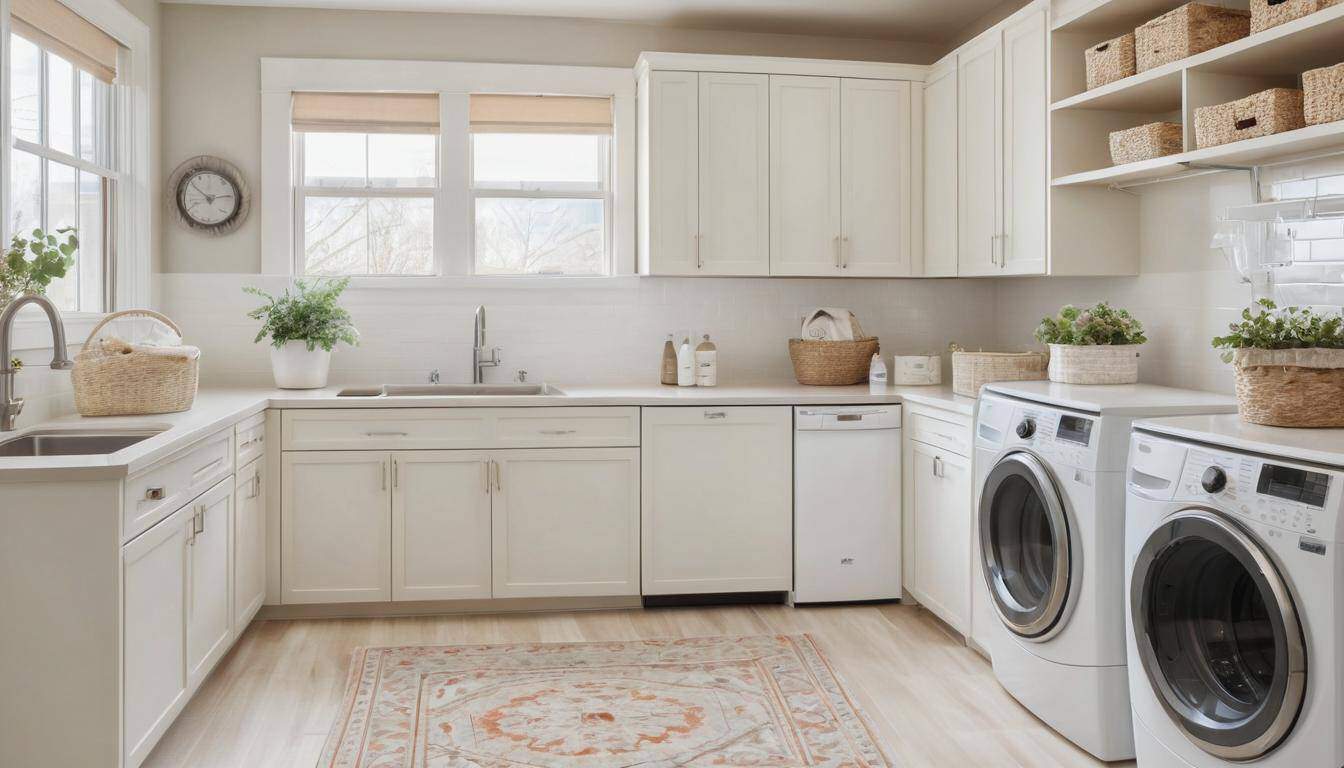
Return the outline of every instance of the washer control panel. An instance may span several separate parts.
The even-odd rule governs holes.
[[[1176,492],[1178,497],[1205,501],[1223,510],[1309,536],[1324,536],[1333,530],[1335,510],[1338,506],[1344,475],[1331,470],[1190,446]]]
[[[1039,455],[1057,465],[1094,470],[1097,462],[1097,448],[1099,441],[1098,417],[1048,407],[985,396],[981,400],[977,422],[976,442],[980,447],[995,451],[1016,447],[1029,447]]]

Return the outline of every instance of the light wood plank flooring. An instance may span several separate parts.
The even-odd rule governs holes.
[[[812,633],[877,725],[896,767],[974,768],[1066,768],[1103,765],[1061,738],[1014,701],[995,681],[989,664],[923,610],[911,605],[798,608],[759,606],[367,619],[277,620],[255,622],[218,667],[145,763],[149,768],[314,767],[339,704],[351,649],[361,645],[590,641],[768,633]]]

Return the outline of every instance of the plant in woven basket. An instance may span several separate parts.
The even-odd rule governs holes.
[[[296,280],[292,293],[288,288],[279,298],[254,287],[244,287],[244,291],[264,299],[267,303],[247,313],[249,318],[264,321],[254,340],[257,344],[269,336],[272,347],[280,348],[290,341],[302,341],[310,352],[318,348],[330,352],[340,341],[352,346],[358,345],[359,335],[348,312],[337,303],[340,295],[349,284],[349,277],[339,280],[308,283],[302,280]]]
[[[4,306],[18,296],[29,293],[43,294],[54,280],[64,277],[73,265],[78,247],[78,240],[75,228],[65,227],[51,234],[39,229],[34,229],[26,236],[20,233],[15,233],[0,265],[0,307]]]
[[[1221,355],[1224,362],[1232,362],[1235,349],[1344,349],[1344,317],[1338,314],[1318,313],[1309,308],[1289,307],[1280,310],[1271,299],[1262,299],[1257,302],[1258,309],[1247,308],[1243,310],[1240,321],[1229,325],[1229,334],[1212,338],[1212,346],[1225,350]]]
[[[1106,302],[1101,302],[1090,308],[1082,309],[1066,304],[1055,317],[1044,318],[1035,330],[1035,338],[1042,343],[1051,344],[1083,346],[1102,345],[1131,345],[1142,344],[1147,341],[1141,322],[1124,309],[1114,309]]]

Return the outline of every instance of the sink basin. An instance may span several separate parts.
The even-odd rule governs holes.
[[[454,384],[432,385],[386,385],[376,388],[355,388],[345,389],[338,392],[338,397],[479,397],[564,396],[565,392],[549,384],[510,383],[512,384]]]
[[[0,457],[23,457],[107,454],[115,452],[154,436],[158,431],[121,431],[106,430],[95,432],[65,431],[47,431],[33,432],[0,442]]]

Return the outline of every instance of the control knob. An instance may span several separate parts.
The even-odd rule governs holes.
[[[1029,439],[1036,433],[1036,426],[1033,419],[1023,419],[1016,427],[1016,433],[1019,438],[1024,439]]]
[[[1215,466],[1210,466],[1204,472],[1201,478],[1201,486],[1206,493],[1217,493],[1223,490],[1227,484],[1227,476],[1222,468]]]

